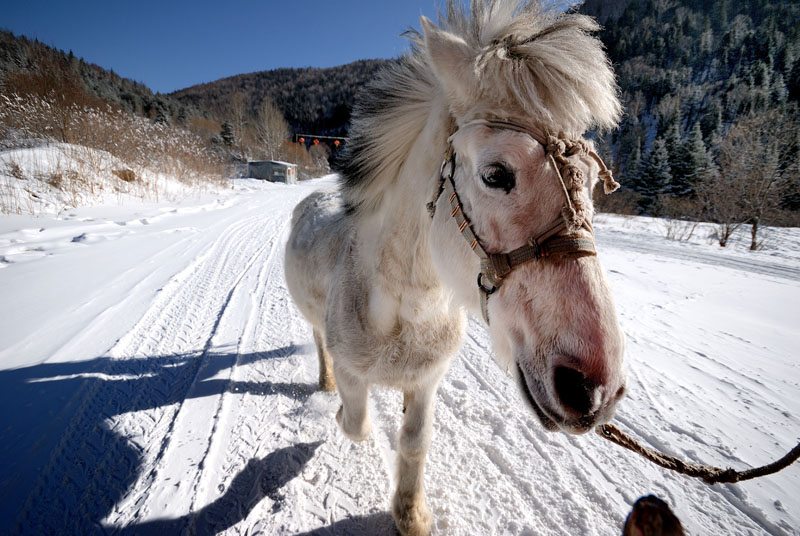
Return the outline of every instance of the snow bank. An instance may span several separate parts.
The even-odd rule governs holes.
[[[49,143],[34,147],[29,147],[0,151],[0,213],[11,214],[56,215],[64,211],[82,206],[91,206],[112,204],[123,205],[144,201],[174,200],[226,186],[210,182],[196,182],[191,184],[177,180],[174,176],[154,171],[142,166],[134,167],[105,151],[72,144],[58,143]]]

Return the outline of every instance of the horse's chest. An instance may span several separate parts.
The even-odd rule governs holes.
[[[344,256],[333,279],[337,282],[330,288],[327,304],[326,327],[326,341],[336,366],[344,367],[352,374],[374,383],[402,386],[422,381],[444,371],[449,360],[457,350],[464,332],[465,319],[462,310],[453,310],[441,288],[435,285],[415,283],[409,280],[410,267],[401,270],[390,258],[383,258],[378,272],[363,270],[358,259],[359,248],[351,242],[349,255]]]
[[[443,371],[450,359],[457,350],[463,333],[463,321],[457,316],[435,322],[417,323],[400,322],[388,336],[377,337],[368,345],[372,349],[362,356],[364,360],[357,364],[365,373],[371,375],[378,382],[393,385],[406,385],[419,382]]]
[[[437,376],[445,370],[448,362],[458,349],[464,330],[465,319],[462,312],[433,315],[421,321],[411,321],[396,317],[394,322],[389,326],[373,322],[365,307],[351,309],[351,315],[344,315],[335,323],[336,329],[328,331],[329,348],[338,365],[346,367],[350,372],[373,382],[397,386],[402,386],[420,382],[432,376]]]

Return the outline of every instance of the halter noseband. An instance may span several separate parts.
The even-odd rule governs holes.
[[[432,203],[432,214],[439,199],[443,193],[448,197],[451,209],[451,217],[455,220],[460,232],[481,262],[481,270],[476,277],[481,299],[481,313],[488,326],[488,297],[500,288],[505,278],[518,266],[532,261],[596,256],[592,224],[569,193],[583,187],[583,174],[568,161],[568,157],[578,154],[591,156],[600,166],[605,192],[609,194],[619,187],[602,160],[594,151],[590,151],[582,141],[574,142],[563,137],[547,136],[522,125],[507,121],[475,120],[463,126],[482,125],[492,128],[512,130],[526,134],[545,147],[548,159],[556,173],[566,197],[566,202],[561,215],[555,219],[545,231],[529,239],[525,245],[506,253],[486,253],[463,210],[453,180],[456,163],[456,156],[450,144],[440,171],[440,182],[436,197]],[[589,232],[589,239],[578,233],[582,228]],[[565,173],[570,176],[569,185],[564,177]]]

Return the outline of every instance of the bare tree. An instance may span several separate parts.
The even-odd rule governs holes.
[[[243,153],[244,147],[245,130],[247,126],[247,120],[249,114],[246,95],[241,91],[236,91],[231,96],[229,102],[229,107],[231,119],[231,123],[233,127],[234,135],[239,150]]]
[[[721,247],[726,247],[732,235],[742,225],[742,213],[740,201],[735,185],[728,177],[722,175],[717,169],[712,169],[701,181],[697,189],[697,196],[703,208],[702,210],[706,218],[717,226],[716,239]]]
[[[761,243],[758,236],[760,224],[765,215],[779,206],[783,192],[796,166],[782,164],[782,157],[787,155],[787,142],[791,140],[793,129],[791,115],[772,110],[764,113],[750,115],[733,125],[722,142],[719,155],[720,177],[727,184],[722,187],[729,189],[734,196],[734,203],[740,212],[738,221],[751,224],[751,250],[759,249]]]
[[[328,160],[331,154],[330,148],[325,143],[313,144],[309,150],[309,154],[316,172],[319,174],[325,174],[330,172]]]
[[[268,98],[264,98],[260,104],[257,113],[256,132],[258,142],[265,147],[270,159],[274,160],[279,151],[281,145],[290,135],[289,127],[282,113],[277,107],[272,100]]]

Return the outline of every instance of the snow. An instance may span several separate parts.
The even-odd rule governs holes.
[[[111,213],[120,206],[139,205],[142,201],[175,200],[194,197],[207,191],[217,191],[224,185],[198,181],[198,177],[187,172],[186,180],[195,184],[188,184],[168,175],[137,165],[132,166],[105,151],[73,144],[29,140],[35,146],[0,151],[0,214],[59,215],[63,212],[79,207],[113,207]],[[135,171],[136,181],[127,182],[118,177],[117,173],[123,170]]]
[[[132,201],[68,209],[45,216],[0,216],[0,505],[0,533],[45,534],[395,534],[389,510],[394,481],[395,435],[400,424],[402,400],[398,392],[375,387],[370,396],[373,435],[361,445],[346,440],[334,422],[339,395],[316,391],[317,363],[310,330],[288,297],[283,279],[283,252],[292,206],[315,189],[333,183],[332,177],[292,186],[240,179],[234,187],[181,201]],[[643,442],[689,461],[742,468],[765,464],[783,455],[800,440],[800,366],[795,353],[800,346],[797,306],[800,301],[800,229],[772,229],[764,251],[748,252],[746,236],[724,251],[709,242],[710,227],[699,228],[688,243],[665,240],[658,220],[602,215],[596,221],[598,248],[612,285],[627,342],[629,390],[613,422]],[[669,473],[592,434],[573,436],[545,432],[524,404],[511,381],[492,360],[490,340],[477,320],[472,318],[463,347],[438,391],[433,442],[426,466],[427,497],[434,516],[434,534],[616,535],[636,498],[653,492],[668,502],[691,534],[800,534],[800,465],[749,483],[711,486]]]

